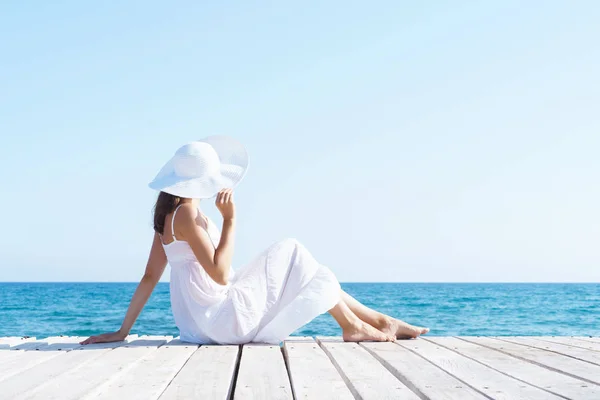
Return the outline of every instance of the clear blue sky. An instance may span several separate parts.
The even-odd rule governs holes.
[[[239,267],[276,240],[290,236],[300,240],[343,281],[600,281],[600,76],[600,1],[445,1],[163,2],[155,1],[67,2],[4,2],[0,7],[0,165],[2,228],[0,235],[0,281],[135,281],[142,275],[152,235],[151,210],[156,195],[146,185],[181,144],[212,134],[229,134],[245,143],[252,158],[249,173],[237,192],[239,223],[234,264]],[[204,206],[210,216],[217,217],[213,204]]]

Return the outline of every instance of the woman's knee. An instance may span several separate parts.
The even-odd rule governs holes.
[[[274,243],[271,247],[268,252],[271,254],[277,253],[278,254],[286,254],[290,256],[300,253],[305,253],[306,251],[304,247],[299,241],[293,238],[287,238]]]
[[[279,245],[285,247],[300,247],[302,246],[300,242],[297,239],[293,238],[286,238],[278,242]]]

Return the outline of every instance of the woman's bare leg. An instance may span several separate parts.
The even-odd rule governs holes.
[[[353,313],[360,319],[368,324],[389,335],[393,335],[397,338],[413,338],[425,333],[429,332],[430,329],[411,325],[407,323],[371,309],[359,302],[347,293],[342,290],[342,300]]]
[[[344,301],[340,300],[336,306],[329,311],[329,312],[341,327],[343,332],[343,339],[348,342],[371,341],[392,341],[396,339],[395,335],[383,332],[370,325],[362,320],[355,314],[352,311]]]

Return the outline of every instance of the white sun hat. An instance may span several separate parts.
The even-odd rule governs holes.
[[[216,135],[186,144],[177,150],[175,154],[165,165],[149,185],[150,188],[184,198],[211,198],[224,188],[233,188],[243,179],[248,167],[248,156],[245,148],[240,142],[228,136]]]

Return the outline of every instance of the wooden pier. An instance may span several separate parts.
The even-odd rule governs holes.
[[[600,338],[566,337],[429,337],[392,343],[344,343],[338,338],[291,337],[280,346],[264,345],[224,346],[197,346],[168,337],[131,335],[124,342],[79,346],[77,337],[51,337],[43,339],[13,337],[0,339],[0,399],[158,399],[162,400],[183,399],[426,399],[528,399],[600,399]]]

